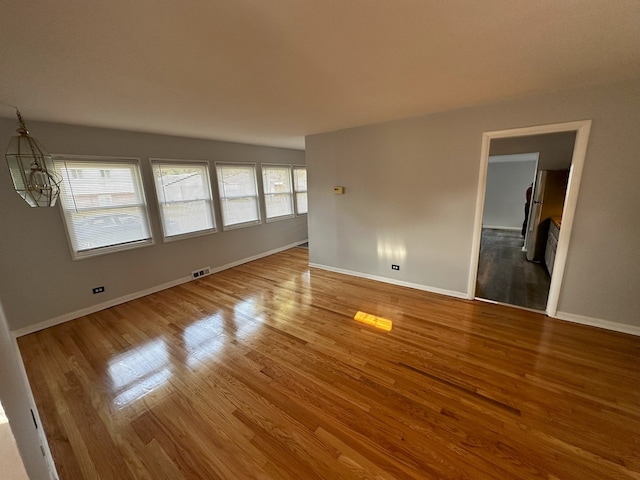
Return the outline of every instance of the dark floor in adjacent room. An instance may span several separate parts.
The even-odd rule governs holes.
[[[550,283],[550,277],[543,264],[527,261],[525,254],[522,250],[523,238],[519,231],[492,229],[483,229],[481,243],[476,291],[476,297],[543,311],[546,307]]]

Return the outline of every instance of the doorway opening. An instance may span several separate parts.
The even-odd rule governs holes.
[[[533,188],[535,184],[541,150],[544,157],[547,152],[540,140],[545,136],[541,136],[533,141],[520,141],[512,145],[498,144],[500,140],[492,142],[489,156],[482,226],[482,231],[475,296],[478,298],[522,307],[540,311],[545,310],[550,282],[549,274],[541,263],[526,260],[525,238],[531,238],[527,225],[528,213],[530,209]],[[565,155],[567,167],[570,163],[571,150]],[[524,150],[539,150],[531,153],[519,153]]]
[[[470,299],[478,298],[541,311],[552,317],[556,315],[575,211],[591,121],[579,121],[483,133],[474,235],[468,289]],[[526,153],[539,155],[534,176],[531,180],[532,188],[531,210],[527,223],[523,224],[526,186],[521,187],[521,200],[517,202],[522,212],[519,229],[513,218],[496,216],[494,192],[490,190],[501,183],[491,176],[494,168],[490,169],[498,157],[521,155]],[[565,170],[561,193],[553,194],[560,197],[560,209],[542,211],[544,187],[554,183],[547,179],[557,175],[553,172]],[[546,252],[546,245],[553,233],[555,240]],[[547,200],[547,207],[551,207],[553,201]],[[554,220],[561,227],[556,230]],[[495,278],[490,278],[492,267]],[[547,194],[554,190],[548,186]],[[503,176],[507,169],[501,168]],[[503,189],[509,186],[503,182]]]

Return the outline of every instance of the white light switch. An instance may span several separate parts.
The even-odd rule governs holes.
[[[335,187],[334,188],[334,194],[340,195],[344,194],[344,187],[342,186],[337,186]]]

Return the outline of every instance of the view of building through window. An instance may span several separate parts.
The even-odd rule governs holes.
[[[266,213],[267,219],[281,218],[293,216],[292,186],[291,173],[291,167],[287,165],[262,165],[262,173]]]
[[[215,230],[215,226],[208,168],[206,163],[167,163],[153,160],[153,172],[163,229],[164,237],[172,237],[191,233]]]
[[[296,205],[296,213],[299,215],[308,213],[307,194],[307,171],[305,166],[294,166],[293,169],[294,186]]]
[[[256,169],[254,164],[217,164],[217,171],[223,226],[228,227],[260,223],[260,217],[256,179]]]
[[[153,243],[145,195],[141,179],[139,158],[55,156],[55,167],[62,177],[60,201],[74,258],[83,258]],[[235,228],[261,224],[260,192],[263,196],[267,221],[290,218],[307,213],[307,175],[305,166],[295,165],[261,164],[263,192],[258,189],[256,164],[243,163],[216,163],[216,170],[223,228]],[[164,240],[216,231],[216,218],[208,161],[195,161],[150,159]]]
[[[56,158],[55,165],[63,179],[61,186],[61,202],[72,248],[75,256],[89,256],[102,249],[115,247],[117,249],[127,248],[140,242],[151,242],[151,234],[148,221],[146,204],[137,160],[93,160]]]

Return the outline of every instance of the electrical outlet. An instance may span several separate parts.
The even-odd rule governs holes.
[[[103,293],[105,291],[105,287],[103,286],[99,286],[101,287],[96,287],[92,289],[93,293],[94,294]]]
[[[400,268],[400,266],[398,265],[392,264],[392,267],[391,265],[392,270],[399,270]]]
[[[202,269],[196,270],[192,272],[192,278],[195,279],[203,277],[211,274],[211,270],[210,267],[203,267]]]

